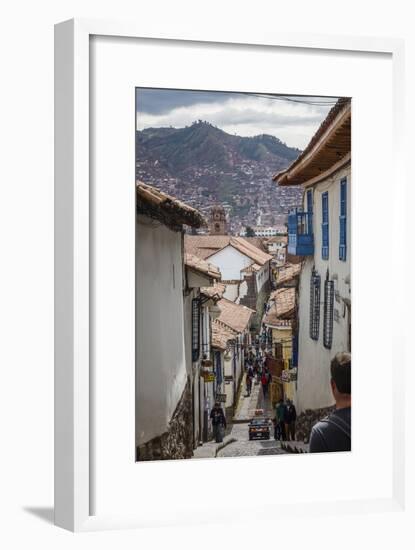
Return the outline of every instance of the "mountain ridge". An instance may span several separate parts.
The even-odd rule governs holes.
[[[267,204],[271,199],[277,212],[286,212],[285,204],[280,204],[279,197],[286,196],[294,197],[290,204],[297,204],[299,196],[298,190],[280,190],[272,180],[272,175],[276,172],[284,169],[296,159],[301,151],[285,144],[278,137],[268,134],[246,137],[230,134],[206,121],[199,120],[188,126],[181,128],[168,127],[148,128],[136,131],[136,174],[137,178],[152,184],[202,210],[217,202],[227,204],[230,214],[239,228],[249,222],[254,225],[257,220],[273,222],[272,216],[266,216],[261,220],[261,214],[268,210]]]

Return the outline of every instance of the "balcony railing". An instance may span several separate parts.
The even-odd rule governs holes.
[[[312,225],[312,212],[294,211],[288,215],[288,253],[293,255],[304,256],[314,255],[314,241]]]

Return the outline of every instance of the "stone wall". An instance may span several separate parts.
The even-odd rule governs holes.
[[[150,440],[137,448],[137,461],[156,460],[170,460],[175,459],[192,458],[193,452],[192,404],[190,382],[188,381],[167,429],[165,433]]]
[[[250,274],[245,276],[245,280],[247,284],[247,294],[240,300],[240,304],[248,307],[256,311],[251,320],[251,330],[255,330],[259,331],[264,310],[264,303],[268,301],[270,290],[270,284],[269,280],[264,284],[260,292],[258,294],[256,287],[255,274]]]

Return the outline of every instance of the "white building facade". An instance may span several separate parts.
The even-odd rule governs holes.
[[[184,320],[184,296],[183,224],[198,226],[203,223],[203,219],[197,211],[167,196],[151,186],[137,182],[136,250],[136,460],[146,460],[190,458],[193,451],[192,430],[191,388],[186,359]]]
[[[311,188],[306,188],[305,199],[312,197],[313,211],[314,255],[305,259],[300,279],[299,292],[299,310],[300,314],[299,333],[299,356],[297,405],[300,412],[306,409],[314,409],[330,406],[334,402],[330,386],[330,372],[328,367],[335,354],[340,351],[351,351],[351,291],[350,268],[350,247],[346,246],[345,254],[340,255],[340,221],[341,195],[346,193],[346,209],[350,212],[351,163]],[[323,251],[323,201],[327,196],[328,206],[328,252]],[[350,243],[350,222],[346,228],[346,243]]]
[[[340,100],[331,111],[308,146],[294,163],[286,170],[273,177],[280,185],[304,185],[303,210],[290,213],[288,220],[288,253],[302,257],[303,263],[299,285],[299,299],[298,316],[299,332],[298,355],[298,379],[296,397],[297,412],[328,407],[334,404],[330,383],[330,361],[338,351],[351,351],[351,280],[350,271],[351,249],[351,157],[350,152],[351,108],[350,101]]]
[[[220,278],[220,272],[214,268],[211,264],[185,253],[184,327],[185,345],[187,372],[191,388],[193,439],[193,448],[210,439],[211,430],[210,413],[214,403],[215,395],[215,380],[209,380],[202,375],[206,364],[211,364],[208,370],[213,372],[212,350],[211,346],[212,338],[211,330],[212,322],[219,314],[220,310],[216,303],[220,297],[213,292],[207,292],[214,289],[211,285]]]

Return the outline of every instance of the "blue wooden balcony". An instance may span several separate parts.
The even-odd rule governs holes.
[[[288,215],[288,253],[293,255],[302,256],[307,256],[314,255],[314,242],[312,222],[312,212],[294,211]]]

